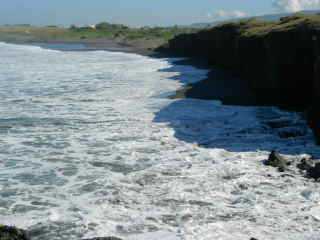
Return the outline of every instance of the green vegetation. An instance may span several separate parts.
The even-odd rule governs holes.
[[[163,44],[178,35],[184,33],[191,33],[196,31],[197,29],[181,27],[153,27],[131,28],[127,26],[119,24],[111,24],[106,22],[102,22],[94,26],[79,27],[72,24],[69,28],[64,28],[56,26],[37,27],[28,25],[0,26],[0,41],[15,42],[35,42],[58,41],[72,42],[93,41],[108,39],[117,41],[118,42],[128,43],[132,41],[141,40],[158,42],[155,45]]]
[[[6,26],[0,27],[0,40],[4,41],[13,42],[21,42],[44,41],[53,40],[62,39],[60,40],[69,39],[75,39],[72,35],[67,29],[62,28],[44,27],[24,26],[18,25],[20,26],[14,25],[16,26]]]
[[[259,37],[265,36],[271,32],[276,32],[276,31],[280,32],[287,31],[301,27],[314,28],[320,28],[320,14],[309,14],[297,13],[286,17],[282,17],[279,21],[267,21],[260,18],[253,18],[245,19],[237,21],[223,22],[209,29],[206,29],[203,31],[210,30],[232,28],[237,29],[241,36],[254,37],[254,36]]]
[[[72,33],[76,35],[80,35],[88,39],[93,38],[101,38],[105,37],[110,38],[119,38],[128,40],[141,39],[161,39],[168,40],[182,33],[190,33],[195,30],[190,28],[170,27],[150,27],[134,28],[130,28],[124,25],[116,24],[112,24],[103,22],[96,25],[95,28],[91,27],[80,27],[72,26],[68,29]]]
[[[281,18],[280,21],[264,21],[256,19],[251,19],[244,21],[239,22],[233,24],[237,24],[242,30],[242,34],[245,36],[264,36],[272,32],[276,32],[276,31],[280,32],[287,31],[297,28],[301,27],[308,28],[320,28],[320,15],[307,15],[300,13],[290,16]]]
[[[92,26],[81,27],[72,25],[68,28],[65,28],[52,25],[41,27],[32,26],[27,24],[12,25],[0,26],[0,41],[15,42],[35,42],[56,41],[75,42],[104,40],[105,39],[116,40],[117,42],[128,43],[135,41],[142,41],[157,42],[153,45],[159,46],[166,43],[170,40],[181,34],[195,33],[202,29],[187,27],[149,27],[133,28],[120,24],[113,24],[106,22],[102,22]],[[264,36],[273,31],[286,31],[295,28],[300,25],[320,28],[320,15],[304,15],[300,13],[287,17],[282,18],[281,21],[265,21],[255,18],[243,20],[236,22],[222,23],[212,29],[227,28],[237,28],[242,36]]]

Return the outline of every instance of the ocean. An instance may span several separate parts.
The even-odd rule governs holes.
[[[58,47],[51,48],[0,43],[0,224],[10,224],[29,230],[34,240],[73,240],[94,237],[117,236],[123,239],[144,240],[234,240],[255,238],[260,239],[318,239],[320,226],[320,191],[319,184],[300,175],[285,175],[263,164],[271,150],[275,149],[289,158],[297,158],[312,154],[319,157],[320,150],[314,145],[312,134],[298,113],[288,112],[272,107],[223,106],[219,101],[208,101],[193,99],[173,99],[167,98],[184,85],[196,82],[206,77],[208,70],[177,64],[178,59],[155,58],[125,53],[102,51],[60,51]],[[303,136],[292,139],[279,138],[278,130],[268,128],[264,123],[274,119],[285,119],[307,131]]]

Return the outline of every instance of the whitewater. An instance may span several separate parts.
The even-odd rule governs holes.
[[[320,184],[301,175],[284,174],[262,164],[271,150],[275,149],[289,158],[298,158],[308,155],[320,156],[320,152],[313,142],[313,137],[299,114],[268,107],[223,106],[219,101],[208,101],[193,99],[173,99],[167,98],[182,86],[205,78],[209,71],[175,63],[179,59],[154,58],[132,54],[103,51],[61,51],[29,46],[0,43],[0,224],[10,224],[29,230],[34,240],[75,240],[93,237],[117,236],[125,240],[204,240],[275,239],[319,239],[320,227]],[[265,121],[280,118],[305,126],[306,135],[293,139],[281,139],[275,129],[266,128]]]

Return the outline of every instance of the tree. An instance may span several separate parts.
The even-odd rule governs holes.
[[[73,24],[70,26],[70,30],[76,30],[77,28],[77,26]]]
[[[106,22],[100,22],[102,23],[98,23],[96,26],[96,29],[99,30],[108,30],[110,28],[110,24]]]

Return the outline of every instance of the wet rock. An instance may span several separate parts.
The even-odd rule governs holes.
[[[312,160],[310,159],[303,158],[300,162],[300,163],[297,164],[297,168],[304,171],[308,171],[315,166],[314,165],[314,164]]]
[[[284,172],[287,168],[288,164],[289,165],[291,164],[283,157],[275,151],[272,151],[267,161],[265,161],[265,165],[270,166],[277,168],[280,172]]]
[[[30,239],[27,235],[27,233],[23,230],[19,229],[15,227],[0,225],[0,239],[3,240],[30,240]]]
[[[313,178],[316,180],[319,180],[320,178],[320,163],[316,163],[314,167],[310,168],[307,172],[308,177]]]

